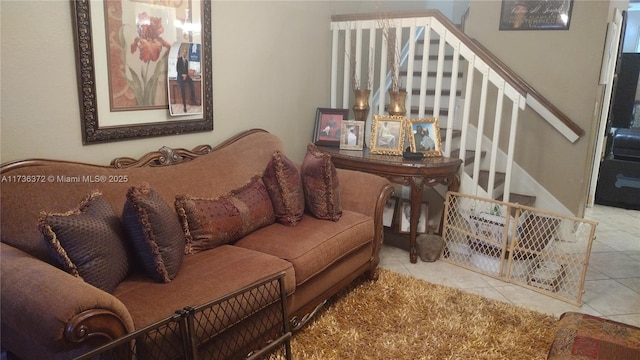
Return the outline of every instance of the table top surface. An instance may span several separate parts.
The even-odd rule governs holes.
[[[348,161],[350,164],[359,163],[367,164],[372,166],[393,167],[398,167],[412,169],[419,171],[443,169],[450,169],[456,173],[462,163],[462,159],[445,157],[428,157],[418,160],[408,160],[399,155],[371,154],[369,149],[359,150],[342,150],[336,147],[318,146],[320,150],[331,155],[333,160],[341,164]]]

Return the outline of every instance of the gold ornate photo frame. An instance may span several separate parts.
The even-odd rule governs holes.
[[[370,143],[370,152],[374,154],[398,155],[402,156],[405,138],[405,125],[406,117],[402,116],[375,115],[373,119]]]
[[[343,120],[341,126],[342,127],[341,132],[340,149],[345,150],[363,150],[364,144],[364,135],[365,121]]]
[[[425,157],[438,157],[442,156],[442,148],[439,125],[437,118],[422,118],[418,119],[408,119],[407,124],[407,131],[409,138],[411,152],[419,152],[423,153]]]

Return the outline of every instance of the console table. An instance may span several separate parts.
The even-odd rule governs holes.
[[[438,184],[446,185],[449,191],[458,191],[459,183],[458,171],[462,163],[462,159],[442,157],[425,158],[421,160],[408,160],[400,156],[371,154],[367,148],[362,151],[343,150],[334,147],[318,146],[320,150],[331,155],[332,161],[337,168],[347,169],[371,173],[382,176],[394,183],[411,187],[410,203],[411,207],[410,222],[410,262],[417,263],[417,250],[416,246],[417,228],[424,185],[432,187]]]

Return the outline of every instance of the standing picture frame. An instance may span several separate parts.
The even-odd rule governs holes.
[[[347,150],[363,150],[364,146],[364,135],[365,121],[343,120],[341,126],[341,132],[340,149]]]
[[[395,214],[398,203],[399,198],[391,195],[385,204],[383,212],[383,227],[392,227],[395,223]]]
[[[398,232],[401,233],[406,234],[410,233],[410,210],[411,208],[410,201],[402,198],[397,212],[399,217],[398,224]],[[428,202],[424,201],[420,204],[420,214],[417,226],[417,234],[427,233],[428,229]]]
[[[402,155],[405,138],[405,122],[406,118],[403,116],[379,115],[375,115],[373,119],[370,143],[370,150],[372,154]]]
[[[568,30],[570,23],[573,4],[573,0],[548,0],[544,1],[532,0],[502,0],[499,28],[499,30]]]
[[[342,129],[342,121],[348,118],[349,109],[317,108],[316,115],[313,138],[314,144],[324,146],[339,147],[340,145]]]
[[[148,137],[172,135],[213,130],[211,26],[211,0],[185,2],[175,6],[120,0],[97,1],[91,0],[71,0],[82,133],[83,145]],[[200,44],[202,57],[200,80],[202,108],[197,114],[172,118],[169,112],[167,82],[169,51],[171,44],[177,42]],[[153,26],[161,36],[152,39],[146,39]]]
[[[418,152],[423,153],[425,157],[437,157],[442,156],[442,148],[440,132],[438,120],[435,118],[412,119],[407,120],[407,129],[410,145],[411,152]]]

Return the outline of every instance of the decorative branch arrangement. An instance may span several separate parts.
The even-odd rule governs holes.
[[[348,53],[347,55],[349,58],[351,65],[352,87],[353,90],[362,90],[361,85],[359,77],[358,78],[356,70],[357,64],[357,60]],[[375,54],[372,48],[369,51],[369,55],[367,79],[367,84],[364,90],[371,90],[373,85],[373,80],[374,62]]]
[[[387,63],[389,70],[391,73],[391,91],[396,92],[400,91],[401,87],[399,76],[400,53],[397,51],[396,44],[396,35],[393,31],[395,28],[393,21],[387,18],[379,19],[381,25],[383,36],[386,42],[387,48]]]

